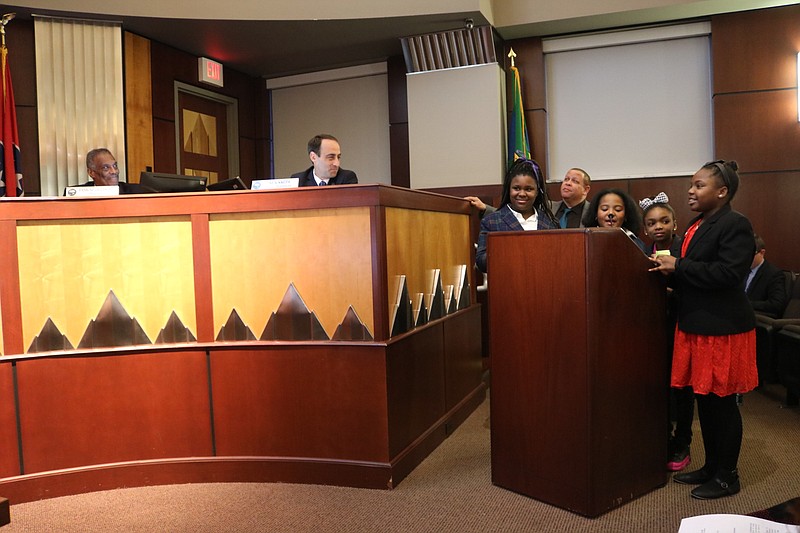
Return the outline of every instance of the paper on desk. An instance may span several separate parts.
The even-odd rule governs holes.
[[[777,522],[749,516],[728,514],[712,514],[690,517],[682,519],[678,533],[800,533],[800,526],[783,524]]]

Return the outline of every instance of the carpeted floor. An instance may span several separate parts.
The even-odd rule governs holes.
[[[690,487],[671,483],[596,519],[588,519],[491,485],[490,476],[489,401],[484,402],[466,422],[393,491],[383,491],[334,487],[279,484],[198,484],[125,489],[73,496],[11,506],[12,523],[2,529],[3,533],[39,532],[251,532],[270,531],[293,532],[383,532],[388,531],[519,532],[677,532],[681,517],[713,513],[749,514],[800,495],[800,409],[781,408],[779,387],[773,386],[746,395],[742,411],[746,430],[740,463],[742,493],[716,501],[700,501],[689,498]],[[691,447],[697,466],[702,464],[702,443],[698,436]]]

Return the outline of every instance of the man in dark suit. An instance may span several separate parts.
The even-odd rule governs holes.
[[[140,194],[148,192],[140,185],[136,183],[119,182],[119,170],[117,162],[112,153],[106,148],[98,148],[92,150],[87,153],[86,160],[87,172],[92,181],[83,184],[80,186],[119,186],[119,194]]]
[[[553,202],[551,206],[552,211],[561,228],[574,228],[583,227],[582,221],[585,213],[589,210],[591,204],[587,200],[587,196],[590,189],[590,177],[586,171],[579,168],[575,167],[568,170],[561,185],[560,190],[562,201]]]
[[[331,135],[321,134],[312,138],[308,143],[308,154],[313,166],[302,172],[293,174],[291,178],[299,178],[299,187],[311,186],[349,184],[357,184],[358,180],[355,172],[340,168],[341,151],[338,140]]]
[[[745,291],[755,311],[776,318],[780,318],[786,306],[788,299],[783,271],[765,260],[765,243],[761,237],[755,234],[756,250],[751,267],[750,273],[747,279]]]

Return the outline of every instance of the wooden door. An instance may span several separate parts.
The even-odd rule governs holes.
[[[229,178],[228,172],[228,143],[227,104],[184,92],[179,92],[179,102],[180,162],[179,173],[186,175],[207,176],[209,185]]]

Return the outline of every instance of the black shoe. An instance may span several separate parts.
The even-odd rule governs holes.
[[[704,500],[716,499],[722,497],[737,494],[740,490],[740,482],[736,471],[723,475],[721,474],[716,476],[711,480],[691,491],[691,496],[694,498]]]
[[[706,483],[713,479],[714,475],[708,471],[704,468],[686,473],[682,473],[673,475],[673,481],[680,484],[697,485],[701,485]]]

